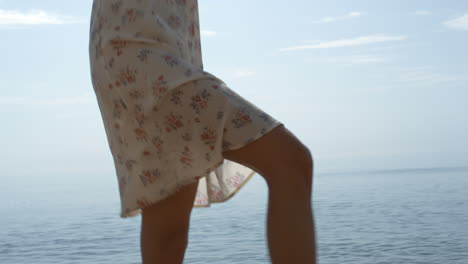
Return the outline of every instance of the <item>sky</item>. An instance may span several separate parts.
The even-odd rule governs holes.
[[[313,0],[279,1],[271,0],[199,0],[204,69],[224,80],[228,86],[283,123],[310,149],[314,159],[314,173],[336,171],[459,166],[468,166],[468,13],[468,1],[394,0],[317,1]],[[91,180],[100,175],[114,175],[113,163],[96,99],[91,84],[88,51],[91,0],[0,0],[0,47],[2,54],[0,85],[0,147],[1,178],[32,177],[36,180],[75,174]]]

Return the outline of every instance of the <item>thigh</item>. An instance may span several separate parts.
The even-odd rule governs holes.
[[[199,182],[197,181],[182,188],[170,196],[153,205],[142,209],[142,232],[148,232],[152,234],[157,238],[171,238],[177,235],[187,235],[189,229],[190,217]]]
[[[238,149],[222,152],[225,158],[244,165],[256,171],[270,183],[272,179],[267,178],[268,175],[276,175],[280,172],[289,173],[293,168],[302,169],[306,169],[311,167],[312,158],[311,153],[307,147],[288,129],[282,124],[273,129],[269,132],[258,139]]]

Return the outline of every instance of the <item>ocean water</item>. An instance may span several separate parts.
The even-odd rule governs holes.
[[[437,264],[468,264],[468,168],[429,168],[425,169],[412,169],[315,174],[313,201],[317,235],[319,264],[341,263],[354,264],[412,263]],[[141,263],[139,241],[141,216],[124,219],[118,218],[119,208],[117,187],[113,177],[97,176],[80,181],[61,176],[53,181],[39,180],[6,180],[0,193],[0,263],[10,264],[21,263],[49,264],[56,263]],[[227,203],[213,204],[211,208],[195,208],[192,213],[189,243],[184,263],[269,263],[266,239],[266,223],[267,187],[261,175],[255,175],[251,181]]]

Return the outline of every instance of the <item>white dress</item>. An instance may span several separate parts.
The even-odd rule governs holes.
[[[240,148],[264,135],[276,127],[283,124],[232,90],[221,80],[212,74],[203,70],[197,0],[94,0],[91,13],[89,49],[92,83],[101,114],[110,150],[113,158],[118,181],[121,204],[120,218],[139,215],[143,207],[153,204],[169,196],[191,182],[199,181],[194,207],[209,207],[211,203],[223,202],[230,198],[251,178],[255,171],[238,163],[223,158],[222,151]]]

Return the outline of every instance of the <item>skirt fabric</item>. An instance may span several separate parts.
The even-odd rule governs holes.
[[[259,138],[278,126],[283,124],[229,88],[223,81],[212,74],[203,70],[201,51],[197,0],[94,0],[91,13],[89,49],[92,83],[101,114],[108,142],[116,170],[121,204],[120,217],[131,217],[141,213],[141,209],[168,197],[190,183],[198,181],[198,188],[193,207],[209,207],[211,203],[224,202],[235,194],[256,172],[243,165],[223,158],[222,152],[240,148]]]

